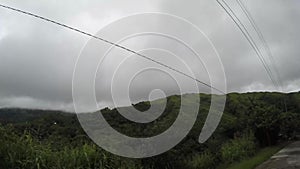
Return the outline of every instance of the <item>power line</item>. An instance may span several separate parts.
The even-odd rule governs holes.
[[[111,45],[127,51],[137,55],[150,61],[174,71],[191,79],[201,84],[217,91],[223,94],[227,94],[226,93],[212,86],[193,77],[192,76],[185,73],[172,67],[161,62],[155,60],[145,55],[139,53],[133,50],[126,47],[110,41],[100,37],[93,35],[92,34],[73,27],[67,25],[50,19],[33,13],[18,9],[8,6],[0,4],[0,7],[15,11],[21,13],[49,22],[66,28],[85,35],[96,39]]]
[[[227,3],[223,0],[222,1],[230,11],[232,14],[232,15],[228,12],[226,8],[220,3],[219,2],[219,0],[217,0],[218,2],[223,8],[228,14],[231,18],[236,24],[246,38],[247,40],[255,51],[257,55],[262,63],[266,71],[272,82],[275,86],[278,86],[276,81],[273,78],[273,77],[272,73],[270,69],[266,63],[262,55],[262,54],[254,41],[252,37],[245,26],[241,21],[236,15],[234,12]],[[237,20],[237,21],[232,17],[234,16]]]
[[[253,39],[250,35],[243,23],[240,20],[235,14],[228,4],[223,0],[222,1],[230,11],[230,12],[226,9],[224,5],[218,0],[216,0],[219,5],[221,6],[234,22],[238,27],[246,39],[254,50],[257,55],[262,63],[268,75],[272,82],[275,86],[278,86],[274,79],[273,78],[272,73],[268,66],[266,64],[259,49],[255,43]],[[237,21],[235,19],[236,17]],[[231,14],[232,12],[232,16]]]
[[[275,64],[275,60],[273,55],[262,33],[256,23],[254,19],[249,11],[245,5],[242,1],[243,0],[236,0],[238,4],[243,11],[246,15],[246,16],[250,22],[252,26],[258,35],[260,39],[263,44],[266,51],[269,56],[272,63],[275,71],[277,75],[278,80],[280,89],[282,90],[283,84],[281,80],[279,72]],[[284,96],[283,100],[284,108],[285,112],[287,112],[286,98]]]
[[[281,88],[282,86],[282,84],[279,72],[276,66],[275,65],[275,60],[273,55],[261,31],[257,25],[254,19],[249,11],[245,5],[242,1],[243,0],[236,0],[238,4],[243,11],[246,15],[246,16],[250,22],[252,26],[256,32],[265,49],[267,52],[268,56],[269,56],[271,61],[273,65],[273,67],[275,71],[278,78],[278,81]]]

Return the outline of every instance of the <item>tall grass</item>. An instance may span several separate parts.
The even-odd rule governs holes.
[[[4,129],[0,126],[0,168],[11,168],[18,169],[16,168],[24,169],[22,168],[31,169],[92,169],[96,168],[107,169],[114,169],[118,168],[123,169],[132,169],[141,168],[141,166],[136,162],[132,160],[122,160],[120,157],[114,156],[100,149],[94,144],[84,144],[81,146],[71,147],[67,145],[59,149],[55,149],[51,147],[52,143],[46,143],[40,142],[35,139],[27,132],[20,136],[19,136],[14,133]]]
[[[254,135],[251,133],[239,138],[231,140],[227,143],[224,144],[221,148],[221,153],[222,161],[225,163],[230,163],[244,159],[254,155],[254,154],[256,150],[256,146],[254,141],[255,139]]]
[[[250,158],[243,160],[240,162],[231,164],[231,165],[226,168],[228,169],[253,169],[259,165],[260,164],[267,160],[274,154],[279,151],[282,147],[280,146],[275,146],[273,147],[269,147],[262,149],[254,156]]]
[[[186,167],[188,169],[206,169],[215,168],[216,165],[215,160],[216,160],[214,155],[212,153],[208,152],[203,152],[205,153],[197,154],[193,156],[189,159],[185,161]]]

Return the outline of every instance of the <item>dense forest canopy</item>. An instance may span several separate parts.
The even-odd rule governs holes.
[[[299,132],[300,120],[300,93],[291,93],[287,94],[277,93],[262,93],[243,93],[245,94],[234,93],[228,94],[224,113],[220,124],[215,132],[210,139],[203,144],[198,144],[198,137],[203,125],[209,109],[210,103],[210,95],[202,94],[192,94],[201,97],[201,104],[196,122],[193,128],[187,136],[175,147],[167,152],[155,157],[143,159],[130,159],[121,157],[111,154],[100,148],[90,140],[81,127],[77,119],[76,114],[58,111],[19,109],[8,108],[0,110],[0,132],[1,136],[0,141],[0,168],[215,168],[224,163],[229,163],[243,159],[253,155],[260,148],[278,144],[278,143],[294,139]],[[132,122],[120,115],[116,109],[104,109],[95,113],[102,113],[111,126],[120,132],[133,137],[147,137],[156,135],[164,131],[171,126],[177,116],[180,106],[180,96],[171,96],[167,98],[167,105],[162,115],[153,122],[145,124],[140,124]],[[142,102],[137,104],[133,105],[136,109],[143,111],[149,109],[151,102]]]

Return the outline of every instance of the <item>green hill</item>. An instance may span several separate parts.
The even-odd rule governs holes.
[[[0,109],[0,133],[2,137],[0,139],[0,168],[216,168],[221,164],[235,162],[249,157],[256,153],[260,148],[278,144],[287,140],[294,139],[299,130],[300,122],[300,92],[287,94],[277,93],[248,93],[240,94],[236,93],[228,94],[225,109],[221,122],[213,135],[208,141],[203,144],[198,144],[198,138],[208,112],[210,104],[210,95],[202,94],[192,94],[194,97],[201,97],[200,105],[201,104],[196,122],[193,128],[187,136],[177,146],[165,153],[155,157],[143,159],[129,159],[113,155],[96,146],[87,136],[81,127],[77,119],[76,114],[57,111],[21,109]],[[120,132],[133,137],[147,137],[156,135],[164,131],[171,126],[177,116],[180,106],[181,96],[169,96],[167,100],[166,108],[160,117],[152,122],[145,124],[141,124],[132,122],[120,115],[116,109],[111,110],[107,108],[90,114],[102,113],[111,126]],[[142,102],[132,106],[142,111],[148,110],[150,106],[150,102]],[[159,100],[153,104],[162,104]],[[188,104],[193,104],[193,100]]]

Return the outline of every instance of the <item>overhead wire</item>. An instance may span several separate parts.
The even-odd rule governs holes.
[[[243,11],[250,22],[251,25],[254,29],[263,45],[269,57],[274,69],[278,79],[279,86],[281,89],[282,91],[282,84],[279,72],[276,66],[275,67],[275,63],[276,65],[274,57],[271,51],[269,46],[266,41],[261,31],[257,25],[254,19],[244,3],[243,4],[242,0],[236,0],[238,5],[239,5],[242,10]]]
[[[278,84],[274,79],[272,73],[272,72],[268,66],[265,62],[265,61],[262,56],[262,54],[256,44],[248,31],[245,26],[226,2],[223,0],[221,1],[225,4],[224,5],[219,1],[221,0],[216,0],[218,4],[222,7],[232,20],[237,26],[244,36],[254,50],[256,54],[261,62],[269,77],[272,82],[275,86],[278,86]],[[229,10],[229,11],[225,8],[227,7]]]
[[[36,14],[19,9],[11,7],[6,5],[0,4],[0,7],[14,11],[43,20],[57,25],[74,31],[85,35],[101,41],[121,49],[125,50],[143,58],[153,62],[157,64],[167,68],[178,73],[191,79],[203,85],[221,93],[226,95],[227,94],[223,91],[204,82],[199,80],[196,78],[172,67],[168,65],[153,59],[145,55],[133,50],[121,45],[110,41],[101,37],[100,37],[93,35],[92,34],[81,30],[56,21],[50,19]]]
[[[242,0],[236,0],[238,4],[243,11],[246,15],[246,16],[259,37],[264,47],[267,52],[268,56],[269,56],[274,69],[277,75],[279,86],[281,91],[283,91],[283,83],[282,83],[280,74],[275,64],[275,60],[270,48],[261,31],[257,25],[254,19],[244,3],[243,4]],[[283,101],[284,109],[287,113],[287,108],[286,99],[284,96]]]

